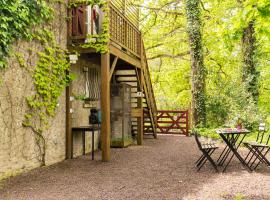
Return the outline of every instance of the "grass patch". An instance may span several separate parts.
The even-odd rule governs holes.
[[[244,197],[243,199],[242,194],[236,194],[235,199],[236,200],[244,200]]]

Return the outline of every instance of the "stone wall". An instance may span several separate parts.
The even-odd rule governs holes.
[[[84,68],[94,68],[100,71],[100,65],[97,63],[93,62],[94,59],[86,54],[82,54],[79,58],[79,60],[76,64],[72,66],[72,70],[71,71],[76,77],[76,78],[72,83],[71,88],[71,93],[74,97],[79,96],[85,95],[86,91],[86,72],[84,72]],[[84,106],[84,101],[82,100],[74,100],[72,103],[72,108],[73,112],[72,117],[72,126],[75,127],[84,126],[89,125],[89,120],[90,110],[91,109]],[[73,138],[74,144],[74,155],[75,157],[82,154],[82,149],[81,147],[82,145],[82,140],[81,133],[76,133],[78,134],[74,134]],[[86,137],[86,153],[90,152],[92,148],[91,144],[92,138],[92,134],[87,132]],[[99,131],[95,131],[95,149],[97,149],[100,135]],[[99,107],[99,101],[95,104]]]
[[[33,70],[37,59],[37,55],[29,55],[28,50],[30,48],[40,48],[37,44],[23,41],[18,41],[14,46],[13,50],[14,52],[8,60],[9,66],[4,70],[0,70],[0,76],[1,80],[0,87],[0,180],[7,177],[15,175],[19,173],[27,171],[40,166],[39,152],[34,133],[28,128],[22,126],[23,119],[28,107],[26,103],[26,97],[35,94],[35,90],[32,77],[28,70]],[[65,90],[59,100],[59,105],[57,109],[56,115],[50,122],[51,126],[44,134],[46,141],[46,165],[50,165],[64,160],[66,155],[66,103]],[[62,48],[67,48],[67,25],[66,20],[67,14],[66,9],[66,5],[57,4],[55,9],[57,10],[54,22],[52,26],[56,36],[56,39]],[[86,125],[88,121],[89,109],[83,109],[79,102],[76,102],[80,115],[79,117],[82,124]],[[29,62],[30,67],[27,69],[20,67],[17,60],[13,54],[18,52],[25,56]],[[81,155],[82,149],[80,136],[78,134],[74,139],[74,151],[76,156]],[[81,89],[79,85],[84,83],[80,69],[73,69],[78,76],[73,85]],[[86,150],[90,152],[90,147],[89,142],[91,138],[88,134]],[[96,139],[96,148],[99,141]]]

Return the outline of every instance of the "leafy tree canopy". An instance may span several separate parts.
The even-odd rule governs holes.
[[[247,125],[253,125],[267,118],[270,114],[270,98],[269,91],[270,77],[270,44],[269,22],[270,16],[270,2],[267,0],[204,0],[201,1],[203,44],[204,50],[204,60],[207,71],[206,87],[207,103],[207,118],[208,126],[219,126],[234,123],[234,120],[237,116],[243,118]],[[158,107],[163,109],[186,109],[190,107],[191,99],[190,74],[190,49],[187,34],[187,27],[185,6],[185,2],[181,0],[149,0],[135,3],[142,8],[141,18],[142,24],[142,29],[149,59]],[[250,95],[245,89],[245,84],[242,80],[243,56],[241,41],[243,35],[243,31],[248,25],[250,21],[255,21],[256,47],[255,59],[256,61],[256,68],[259,73],[259,97],[257,105],[250,97]]]

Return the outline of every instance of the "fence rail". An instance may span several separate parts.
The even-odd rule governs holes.
[[[189,116],[188,111],[176,111],[160,110],[159,112],[158,110],[157,121],[157,133],[166,134],[182,134],[188,136],[189,132]]]

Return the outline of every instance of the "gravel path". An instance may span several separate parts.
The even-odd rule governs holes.
[[[147,139],[144,146],[134,146],[124,149],[112,149],[112,161],[107,163],[100,162],[100,153],[96,154],[96,161],[91,161],[90,155],[71,160],[65,161],[59,164],[52,166],[31,171],[31,172],[12,178],[1,184],[0,195],[0,200],[93,200],[97,199],[106,200],[116,200],[133,199],[139,200],[149,199],[153,200],[168,199],[182,199],[186,200],[193,199],[211,200],[234,199],[239,199],[270,200],[270,168],[263,167],[255,173],[249,173],[242,168],[238,161],[234,159],[226,173],[215,173],[208,164],[203,168],[201,172],[195,172],[194,163],[200,154],[197,148],[193,138],[174,136],[159,136],[159,140]]]

